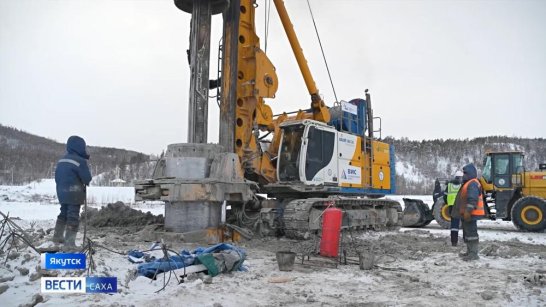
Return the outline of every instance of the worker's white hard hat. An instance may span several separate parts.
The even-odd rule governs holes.
[[[459,170],[459,172],[458,170],[455,174],[455,177],[463,177],[463,172]]]

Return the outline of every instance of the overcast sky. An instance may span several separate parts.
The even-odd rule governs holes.
[[[546,1],[406,1],[310,0],[339,99],[347,100],[363,96],[366,88],[372,92],[374,115],[382,117],[383,136],[407,137],[411,139],[460,138],[494,135],[546,137]],[[186,54],[188,43],[190,15],[178,10],[171,0],[112,0],[108,1],[48,0],[0,0],[0,123],[63,142],[72,134],[82,135],[90,145],[124,148],[149,153],[160,153],[169,143],[186,142],[189,76]],[[276,99],[268,101],[275,113],[307,108],[310,99],[276,12],[272,8],[267,54],[277,69],[280,84]],[[302,0],[285,1],[317,85],[330,106],[334,99],[306,3]],[[216,50],[221,32],[221,16],[213,18],[211,77],[216,75]],[[212,99],[209,108],[209,143],[218,140],[218,108]],[[258,0],[257,31],[264,44],[264,0]]]

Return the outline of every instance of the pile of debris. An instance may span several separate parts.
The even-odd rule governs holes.
[[[141,211],[133,209],[122,202],[117,202],[113,204],[109,204],[101,209],[89,208],[87,210],[87,215],[88,221],[87,225],[97,227],[109,227],[132,226],[141,226],[155,224],[164,224],[164,219],[163,215],[156,216],[148,212],[145,213]],[[81,218],[81,222],[84,223],[85,219],[85,213],[82,211]]]
[[[524,277],[524,281],[525,285],[530,286],[536,286],[541,287],[546,286],[546,275],[537,273],[532,273]]]

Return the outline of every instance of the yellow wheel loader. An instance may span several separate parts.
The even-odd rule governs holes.
[[[502,219],[507,221],[511,220],[518,229],[534,232],[540,232],[546,230],[546,164],[539,164],[539,171],[526,171],[523,166],[524,153],[517,151],[510,152],[487,152],[484,161],[484,165],[480,182],[487,196],[487,202],[490,210],[489,214],[492,219]]]
[[[486,217],[493,220],[500,219],[512,222],[520,230],[532,232],[543,232],[546,228],[546,163],[540,164],[538,171],[526,171],[523,166],[524,153],[519,151],[512,151],[508,152],[487,152],[484,159],[482,175],[479,179],[484,191],[484,197],[487,204],[486,209]],[[436,219],[439,225],[444,228],[449,228],[451,219],[448,213],[448,206],[444,201],[443,197],[439,197],[431,210],[422,200],[404,199],[405,205],[403,224],[406,227],[422,227],[428,224],[432,219]]]

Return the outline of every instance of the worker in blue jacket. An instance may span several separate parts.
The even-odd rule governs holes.
[[[464,261],[470,261],[479,260],[479,240],[477,224],[477,220],[485,217],[485,204],[483,196],[483,189],[477,178],[477,170],[473,164],[469,164],[463,167],[463,184],[456,196],[455,202],[451,214],[452,219],[462,219],[463,233],[463,238],[467,246],[467,253],[460,254]]]
[[[58,161],[55,172],[55,178],[57,195],[60,205],[61,203],[60,213],[57,218],[53,239],[54,242],[61,243],[68,247],[74,247],[76,237],[79,227],[79,222],[80,206],[85,202],[86,196],[86,186],[88,186],[92,178],[87,161],[90,157],[87,151],[84,139],[78,136],[70,136],[67,142],[67,153]]]

